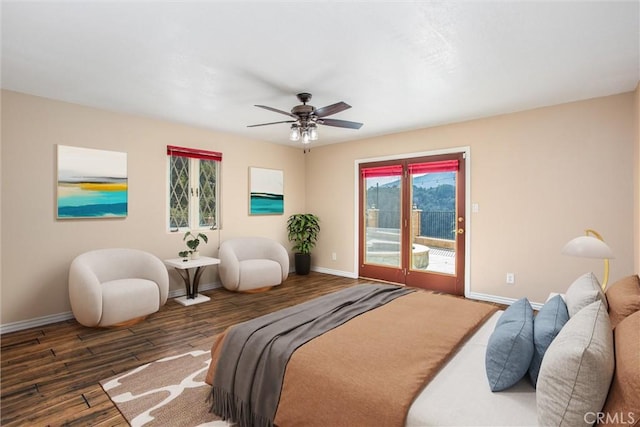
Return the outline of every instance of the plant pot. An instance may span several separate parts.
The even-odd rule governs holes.
[[[190,254],[190,256],[191,260],[195,260],[199,258],[200,257],[199,252],[200,251],[195,251]]]
[[[300,253],[295,253],[294,259],[295,271],[297,275],[305,275],[309,274],[311,265],[311,255],[307,253],[306,254]]]

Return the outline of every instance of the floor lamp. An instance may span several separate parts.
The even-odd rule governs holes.
[[[601,286],[604,291],[608,283],[609,271],[609,259],[613,259],[614,257],[612,250],[604,241],[601,235],[593,229],[585,229],[585,236],[580,236],[573,239],[566,244],[562,251],[563,254],[580,257],[603,259],[604,261],[604,278]]]

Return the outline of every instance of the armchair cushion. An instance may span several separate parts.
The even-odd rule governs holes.
[[[158,288],[156,283],[150,280],[133,278],[131,279],[123,279],[102,283],[102,298],[103,304],[102,317],[99,322],[106,325],[116,324],[131,319],[153,313],[159,310],[160,306],[160,302],[158,298],[149,297],[158,294]]]

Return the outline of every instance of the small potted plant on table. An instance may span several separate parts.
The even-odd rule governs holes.
[[[311,262],[311,251],[316,243],[320,229],[319,222],[319,218],[313,214],[295,214],[290,216],[287,223],[288,237],[289,241],[294,242],[293,250],[295,251],[294,260],[296,274],[303,275],[309,274]]]
[[[193,260],[199,258],[199,253],[198,248],[200,244],[200,240],[202,240],[206,243],[208,243],[208,238],[205,234],[201,233],[194,234],[187,230],[182,240],[185,241],[187,246],[189,250],[179,252],[179,256],[183,258],[183,261],[187,261],[187,257],[189,257]]]

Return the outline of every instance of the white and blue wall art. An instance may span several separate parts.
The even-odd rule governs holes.
[[[250,215],[274,215],[283,214],[284,210],[283,170],[280,170],[250,167],[250,206],[249,211]]]

